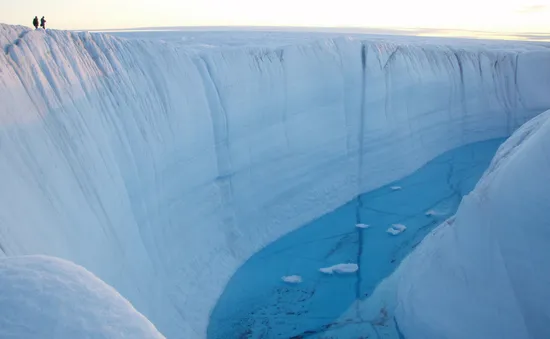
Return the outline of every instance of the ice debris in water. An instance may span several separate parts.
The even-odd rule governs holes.
[[[358,269],[358,264],[348,263],[346,264],[339,264],[324,268],[321,268],[319,271],[323,273],[330,274],[338,273],[339,274],[353,273],[357,271]]]
[[[356,227],[359,228],[365,229],[370,227],[370,225],[361,223],[356,224]]]
[[[391,190],[395,191],[400,190],[402,190],[402,187],[400,186],[393,186],[392,185]]]
[[[402,224],[393,224],[392,227],[391,227],[387,229],[387,233],[389,233],[393,235],[397,235],[401,233],[406,230],[406,226]]]
[[[283,276],[281,279],[285,282],[294,284],[301,283],[302,281],[302,277],[298,275],[291,275],[289,276]]]
[[[426,212],[425,215],[428,216],[433,216],[437,215],[437,212],[433,210],[430,210]]]

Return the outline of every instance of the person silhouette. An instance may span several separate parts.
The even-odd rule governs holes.
[[[41,28],[46,29],[45,26],[46,21],[44,17],[45,16],[43,16],[40,21],[40,27],[43,27]]]
[[[35,16],[35,18],[33,20],[33,25],[35,28],[36,29],[37,29],[39,25],[39,21],[37,16]]]

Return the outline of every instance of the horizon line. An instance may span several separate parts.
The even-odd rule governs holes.
[[[297,32],[324,33],[374,34],[403,35],[426,37],[433,35],[435,37],[449,37],[462,38],[485,39],[496,39],[507,40],[506,37],[516,41],[550,42],[550,31],[546,32],[522,32],[481,30],[465,29],[417,27],[394,27],[396,28],[382,27],[352,26],[286,26],[252,25],[184,25],[182,26],[159,26],[104,29],[80,30],[77,31],[102,32],[130,32],[147,31],[152,32],[159,31],[201,31],[205,32],[238,31],[246,31],[253,29],[258,31]]]

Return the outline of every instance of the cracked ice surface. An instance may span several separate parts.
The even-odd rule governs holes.
[[[332,210],[360,194],[402,178],[445,151],[472,142],[508,136],[520,124],[550,107],[550,52],[545,44],[466,42],[457,45],[451,40],[416,41],[375,39],[365,36],[330,36],[284,44],[230,48],[188,48],[176,43],[121,39],[107,35],[47,30],[30,31],[26,28],[0,25],[0,192],[0,255],[45,254],[68,259],[83,266],[114,287],[169,338],[205,338],[210,313],[232,274],[256,251],[292,230]],[[359,230],[351,226],[346,239],[350,242]],[[403,191],[390,192],[397,197],[411,188],[405,184]],[[272,278],[279,283],[282,273]]]

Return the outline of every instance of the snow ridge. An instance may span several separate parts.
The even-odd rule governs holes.
[[[407,175],[438,154],[467,143],[509,135],[518,126],[550,106],[550,52],[542,47],[520,49],[477,45],[455,47],[445,45],[383,42],[348,38],[328,39],[278,48],[248,47],[193,51],[171,43],[119,39],[108,35],[47,30],[26,32],[23,28],[0,25],[0,41],[5,52],[0,54],[0,162],[0,244],[6,256],[41,253],[67,259],[87,268],[121,293],[169,338],[204,338],[210,311],[233,271],[255,251],[289,231],[333,209],[359,194]]]
[[[2,288],[0,302],[0,337],[5,338],[108,338],[164,338],[146,318],[134,309],[130,303],[114,290],[82,267],[61,259],[44,256],[20,256],[0,259],[0,284]]]

